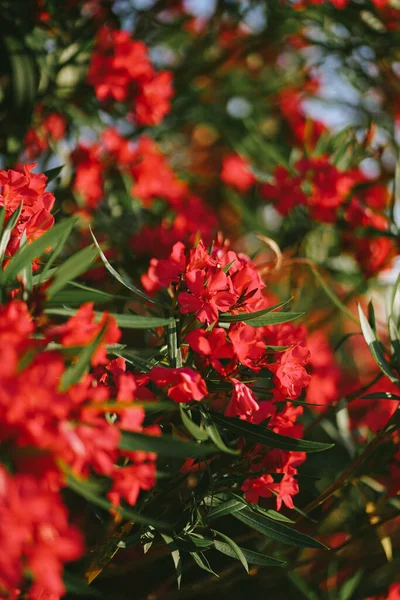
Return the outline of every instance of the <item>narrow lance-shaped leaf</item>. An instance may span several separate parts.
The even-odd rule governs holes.
[[[166,530],[171,529],[173,525],[138,512],[129,508],[116,507],[108,500],[95,491],[90,481],[84,481],[76,478],[72,473],[72,472],[65,468],[67,474],[66,483],[68,487],[94,505],[108,511],[111,510],[119,514],[124,518],[140,524],[150,525],[159,529]]]
[[[222,438],[218,429],[212,419],[210,415],[206,410],[202,410],[202,415],[207,432],[209,436],[219,450],[225,453],[234,455],[238,455],[240,452],[239,450],[232,448],[226,445]]]
[[[318,452],[331,448],[334,444],[329,444],[299,439],[289,437],[278,434],[261,425],[254,424],[235,418],[228,418],[216,413],[212,413],[212,419],[218,423],[226,430],[253,443],[257,443],[269,447],[289,451]]]
[[[83,249],[70,257],[58,268],[55,274],[54,279],[47,291],[48,299],[55,295],[58,291],[64,288],[69,282],[85,272],[97,256],[97,250],[93,245]]]
[[[169,318],[163,318],[138,315],[130,315],[113,313],[109,313],[115,320],[118,326],[124,329],[146,329],[165,326],[169,323]],[[71,316],[75,314],[75,310],[68,308],[48,308],[45,313],[50,314],[64,316]],[[95,311],[95,316],[96,320],[100,320],[103,314],[102,312]],[[63,291],[66,299],[69,296]],[[72,295],[72,290],[70,292]]]
[[[5,226],[1,236],[0,243],[0,261],[2,261],[11,236],[12,231],[17,223],[21,213],[23,205],[22,201],[19,206],[12,214],[9,218]],[[6,212],[2,207],[3,222],[5,217]]]
[[[163,538],[169,549],[173,560],[176,571],[177,579],[177,584],[178,590],[180,589],[182,576],[182,563],[180,553],[178,548],[174,540],[171,536],[161,533],[161,537]]]
[[[191,412],[186,406],[181,403],[179,406],[182,422],[186,428],[191,434],[194,438],[201,441],[205,441],[209,437],[207,431],[199,427],[191,418]]]
[[[327,548],[326,546],[310,537],[297,531],[292,528],[272,520],[262,515],[256,513],[246,506],[244,509],[233,514],[233,517],[266,536],[286,544],[307,548]]]
[[[44,171],[44,174],[47,178],[47,184],[56,179],[60,174],[65,165],[61,165]]]
[[[22,271],[26,264],[31,264],[35,259],[39,257],[49,248],[58,242],[60,237],[64,235],[66,231],[71,231],[76,222],[76,218],[70,218],[56,224],[39,238],[35,240],[30,244],[26,244],[21,248],[17,252],[11,259],[4,272],[4,283],[7,283],[15,279],[20,271]]]
[[[131,451],[142,450],[156,453],[163,456],[182,458],[203,456],[217,452],[217,448],[211,444],[198,444],[194,442],[176,439],[166,435],[158,436],[152,436],[140,433],[123,431],[120,446],[121,449]]]
[[[359,306],[359,315],[361,328],[365,339],[370,349],[370,351],[375,361],[383,373],[395,384],[400,384],[400,380],[394,372],[390,364],[386,359],[383,352],[381,344],[377,339],[360,305]]]
[[[110,273],[125,287],[144,300],[153,304],[160,305],[167,309],[167,310],[171,311],[171,308],[155,300],[134,285],[128,278],[121,275],[114,269],[107,259],[100,246],[91,229],[90,229],[92,237],[97,248],[100,256],[105,266]]]
[[[230,538],[226,535],[221,532],[213,530],[215,534],[221,537],[225,542],[224,547],[226,543],[233,552],[234,558],[238,559],[241,563],[248,574],[249,570],[247,560],[241,548]],[[220,548],[221,543],[217,540],[215,540],[214,545],[216,549],[221,551]]]
[[[242,313],[233,315],[229,313],[221,313],[219,318],[220,322],[239,322],[246,321],[263,316],[280,308],[284,306],[290,302],[292,298],[281,302],[274,305],[261,310],[248,313]]]
[[[248,564],[264,566],[281,567],[285,564],[284,561],[270,557],[254,551],[243,548],[240,549]],[[235,553],[231,546],[226,543],[215,541],[215,548],[220,552],[232,558],[237,558]]]

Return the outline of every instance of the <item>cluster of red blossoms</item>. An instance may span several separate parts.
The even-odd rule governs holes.
[[[24,145],[24,151],[28,159],[34,159],[49,148],[49,144],[59,141],[65,137],[67,126],[67,122],[64,116],[55,111],[46,113],[43,106],[39,104],[36,107],[33,119],[35,124],[29,128],[25,136]]]
[[[295,163],[293,172],[282,166],[276,167],[273,182],[261,185],[261,194],[267,200],[272,202],[280,214],[287,216],[297,205],[307,206],[313,220],[325,223],[337,223],[341,221],[345,224],[343,236],[344,242],[351,242],[349,245],[366,273],[370,275],[379,270],[388,263],[395,250],[393,241],[387,236],[356,235],[348,233],[348,225],[354,230],[358,228],[386,232],[389,228],[389,220],[383,213],[388,204],[389,196],[386,186],[371,183],[358,168],[342,171],[331,163],[327,155],[317,157],[303,158]]]
[[[171,73],[167,71],[156,72],[150,62],[146,45],[139,41],[134,41],[127,31],[114,30],[108,27],[102,27],[98,32],[94,51],[92,55],[87,78],[89,84],[94,86],[97,98],[103,102],[109,101],[128,102],[131,107],[130,112],[138,125],[157,125],[170,110],[170,100],[173,94]]]
[[[15,588],[27,586],[31,578],[34,583],[29,592],[29,598],[42,598],[44,593],[59,599],[65,590],[61,580],[63,563],[78,558],[84,549],[79,531],[68,525],[67,515],[59,493],[65,485],[66,472],[85,478],[94,473],[110,479],[108,498],[117,507],[123,499],[130,504],[136,503],[140,490],[147,490],[155,485],[155,455],[150,453],[121,451],[118,447],[122,430],[143,432],[144,409],[133,403],[138,385],[133,375],[126,372],[124,359],[107,360],[105,345],[119,341],[120,332],[113,318],[105,313],[100,321],[96,321],[92,305],[84,305],[63,325],[39,327],[33,321],[24,302],[15,300],[0,308],[1,367],[0,372],[0,427],[3,451],[2,460],[8,469],[0,468],[0,543],[1,551],[0,582],[1,596],[14,593]],[[67,377],[80,349],[92,343],[100,336],[99,344],[91,359],[94,372],[69,385]],[[117,420],[106,420],[103,405],[114,401]],[[159,427],[153,426],[145,431],[152,435],[160,435]],[[49,343],[57,342],[58,350],[48,350]],[[123,466],[118,466],[118,457],[124,457]]]
[[[17,170],[0,171],[0,205],[5,211],[5,224],[14,212],[20,209],[21,211],[16,224],[11,232],[9,241],[6,248],[5,256],[10,257],[18,250],[24,236],[28,243],[36,239],[53,226],[54,218],[50,212],[54,205],[55,199],[54,195],[46,190],[47,177],[43,174],[36,174],[32,172],[36,164],[24,165],[23,170]]]
[[[296,421],[303,411],[302,407],[294,407],[291,402],[299,397],[310,382],[310,376],[306,369],[311,354],[305,345],[305,330],[288,323],[271,326],[257,326],[245,318],[269,306],[264,284],[255,265],[246,255],[234,252],[227,245],[216,242],[208,251],[200,240],[196,247],[187,252],[181,243],[175,244],[169,259],[152,259],[148,273],[142,277],[143,286],[152,295],[162,289],[168,289],[182,314],[188,316],[188,324],[183,334],[184,357],[190,357],[197,371],[187,367],[171,370],[160,367],[153,368],[149,376],[161,388],[168,387],[168,396],[178,402],[188,402],[192,399],[199,400],[208,395],[211,407],[229,417],[237,417],[259,425],[269,419],[269,426],[274,432],[293,437],[302,437],[302,428]],[[305,455],[291,452],[265,453],[265,449],[257,446],[245,457],[247,466],[243,489],[249,502],[257,502],[259,497],[277,496],[277,508],[281,507],[282,502],[293,508],[292,496],[298,492],[295,467],[305,459]],[[269,379],[269,385],[263,390],[258,389],[256,383],[245,382],[255,376]],[[268,465],[268,473],[284,474],[280,481],[274,481],[272,476],[256,475]],[[212,380],[217,379],[221,384],[214,391],[212,382],[207,390],[206,375]],[[229,313],[233,318],[230,322],[220,322]],[[215,374],[209,377],[210,367]]]
[[[118,169],[131,181],[130,194],[147,210],[151,221],[151,208],[155,200],[162,200],[165,205],[164,218],[157,220],[154,225],[150,223],[143,226],[141,230],[131,238],[130,244],[136,254],[166,258],[177,241],[193,243],[199,233],[206,243],[210,243],[217,229],[217,219],[212,209],[198,196],[191,193],[186,183],[178,178],[168,163],[167,159],[155,142],[149,136],[141,136],[135,144],[131,143],[120,134],[116,128],[111,127],[104,130],[101,137],[101,142],[90,145],[80,144],[71,156],[75,169],[74,189],[82,200],[85,210],[92,212],[104,198],[104,182],[107,170]]]

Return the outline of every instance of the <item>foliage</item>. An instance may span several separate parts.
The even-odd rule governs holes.
[[[10,598],[131,597],[133,581],[137,598],[233,597],[266,592],[273,598],[375,599],[398,598],[400,457],[399,442],[400,361],[399,258],[399,65],[400,7],[392,0],[223,1],[214,3],[120,0],[1,0],[0,125],[0,342],[0,597]]]

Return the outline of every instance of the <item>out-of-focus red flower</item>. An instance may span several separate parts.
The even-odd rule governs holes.
[[[248,161],[243,157],[236,154],[230,154],[223,159],[221,178],[222,181],[227,184],[237,188],[240,192],[245,192],[251,188],[256,181],[256,179],[250,168]]]
[[[27,474],[9,475],[1,465],[0,470],[0,586],[7,594],[23,584],[27,571],[32,575],[33,581],[29,594],[31,598],[39,599],[46,594],[57,600],[64,594],[65,589],[62,579],[64,563],[79,558],[83,551],[82,538],[78,530],[68,524],[67,512],[58,493],[49,491],[44,483]]]
[[[128,32],[115,30],[105,26],[98,31],[94,51],[92,55],[88,73],[88,83],[94,87],[98,99],[103,102],[110,100],[121,102],[129,102],[133,107],[133,116],[140,125],[154,125],[159,123],[170,110],[170,100],[173,95],[172,76],[170,72],[155,72],[149,60],[147,47],[143,42],[133,40]]]
[[[79,194],[83,201],[85,206],[91,209],[96,208],[104,195],[103,182],[103,165],[100,157],[98,144],[94,144],[90,146],[79,144],[77,148],[71,153],[71,158],[75,166],[75,178],[73,186],[75,191]]]
[[[53,326],[46,332],[50,339],[59,338],[64,347],[79,347],[86,346],[94,342],[104,326],[105,328],[104,332],[98,346],[91,357],[91,362],[93,366],[107,362],[105,346],[107,344],[117,343],[121,336],[121,332],[118,327],[114,318],[107,313],[103,313],[101,320],[96,321],[92,302],[81,305],[78,310],[65,324]]]

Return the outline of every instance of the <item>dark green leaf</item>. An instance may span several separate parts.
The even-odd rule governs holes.
[[[89,502],[105,510],[112,510],[119,514],[126,519],[133,521],[136,523],[149,525],[161,529],[170,529],[172,524],[157,520],[142,513],[139,513],[129,508],[117,507],[113,506],[110,501],[98,494],[91,481],[84,481],[76,478],[72,473],[67,471],[67,478],[66,482],[68,487],[84,498]]]
[[[203,429],[200,428],[197,424],[192,421],[191,416],[191,411],[187,407],[182,404],[179,405],[180,410],[181,418],[184,425],[191,435],[196,439],[201,441],[205,441],[209,437],[207,432]]]
[[[233,514],[233,517],[266,536],[280,542],[294,546],[309,548],[328,548],[314,539],[287,526],[276,522],[262,515],[255,513],[246,506],[244,509]]]
[[[221,313],[219,317],[219,322],[245,322],[257,318],[261,317],[289,303],[292,299],[291,297],[290,299],[261,310],[249,313],[242,313],[235,315],[228,313]]]
[[[57,178],[60,174],[65,165],[60,165],[60,166],[49,169],[45,171],[44,170],[44,175],[48,178],[47,180],[47,184]]]
[[[189,441],[185,442],[166,435],[158,436],[152,436],[140,433],[123,431],[120,446],[121,449],[131,451],[142,450],[150,452],[154,452],[162,456],[176,457],[180,458],[195,457],[199,457],[218,452],[217,448],[210,444],[199,444]]]
[[[181,585],[182,571],[182,564],[179,550],[173,538],[165,534],[160,533],[168,547],[171,553],[171,556],[173,560],[176,571],[177,579],[177,586],[179,590]]]
[[[333,444],[329,444],[287,437],[276,433],[268,429],[264,426],[250,423],[234,418],[228,418],[216,413],[212,413],[212,419],[222,427],[228,431],[238,436],[242,437],[247,441],[260,444],[269,447],[288,451],[319,452],[333,447]]]
[[[97,250],[94,245],[92,245],[81,250],[66,260],[57,270],[55,274],[54,279],[47,291],[47,297],[51,298],[71,281],[88,270],[89,265],[93,262],[97,255]]]
[[[34,241],[30,244],[25,244],[11,259],[4,272],[4,282],[7,283],[14,280],[20,271],[27,265],[32,264],[35,258],[39,257],[50,247],[51,247],[59,241],[60,236],[62,236],[68,231],[70,232],[76,222],[76,218],[70,218],[58,223],[39,238]]]
[[[219,518],[223,516],[228,515],[243,509],[246,506],[244,502],[234,499],[230,499],[223,502],[211,509],[207,516],[207,520],[213,520]]]
[[[155,300],[134,285],[128,278],[121,275],[113,268],[107,259],[100,247],[92,231],[91,232],[92,236],[95,244],[98,250],[100,256],[105,266],[110,273],[125,287],[144,300],[153,304],[160,305],[167,309],[167,310],[171,311],[171,308]]]
[[[221,532],[213,531],[223,539],[225,543],[222,543],[217,540],[214,541],[214,545],[216,549],[226,554],[226,544],[233,553],[233,557],[240,561],[247,573],[248,573],[249,569],[248,568],[248,564],[245,556],[241,548],[230,538],[226,535]],[[221,551],[221,544],[224,547]]]
[[[11,236],[12,231],[14,228],[18,220],[22,210],[23,202],[21,202],[18,208],[12,213],[7,222],[2,233],[0,241],[0,261],[2,261]],[[2,208],[3,221],[4,220],[5,212]]]

